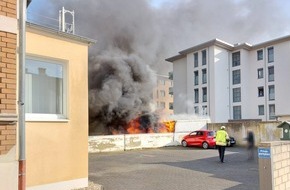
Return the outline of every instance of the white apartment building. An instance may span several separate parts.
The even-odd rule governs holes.
[[[155,106],[157,112],[163,115],[172,115],[173,113],[173,93],[170,92],[171,89],[172,91],[172,86],[173,82],[169,77],[169,76],[157,74],[156,76],[157,80],[157,82],[156,86],[153,90],[153,91],[152,95]]]
[[[166,61],[173,63],[173,74],[174,114],[186,114],[209,115],[211,122],[227,122],[230,120],[259,119],[263,121],[269,121],[278,119],[285,120],[290,118],[290,35],[280,38],[253,45],[246,43],[232,45],[226,42],[216,39],[203,43],[181,51],[175,56],[166,59]]]

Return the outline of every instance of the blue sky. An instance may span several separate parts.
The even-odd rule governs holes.
[[[172,3],[179,1],[177,0],[148,0],[151,6],[155,8],[160,8],[164,5],[169,3],[170,4],[174,4]]]

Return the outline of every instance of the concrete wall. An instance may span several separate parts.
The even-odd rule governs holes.
[[[187,60],[184,58],[173,63],[173,76],[174,74],[173,81],[173,87],[174,85],[173,92],[174,95],[173,98],[174,114],[182,114],[187,113],[187,103],[186,105],[187,99],[187,82],[186,69],[187,69],[185,64]]]
[[[229,101],[230,97],[229,86],[229,76],[228,72],[229,68],[229,57],[231,54],[226,50],[217,46],[213,46],[210,50],[214,53],[211,53],[211,58],[213,62],[209,63],[209,69],[208,74],[209,72],[208,88],[210,89],[208,93],[209,100],[208,105],[209,111],[209,115],[212,122],[226,122],[230,117]]]
[[[234,137],[236,139],[237,145],[246,145],[246,143],[245,139],[247,135],[247,129],[251,129],[253,132],[255,136],[255,145],[257,146],[260,142],[280,140],[282,134],[282,130],[276,127],[281,123],[279,122],[263,122],[247,121],[249,122],[223,123],[208,123],[206,127],[210,130],[215,130],[215,131],[219,130],[222,125],[226,126],[226,129],[229,135]]]
[[[274,141],[270,142],[264,142],[259,145],[259,149],[263,149],[267,154],[259,154],[259,152],[263,152],[258,150],[259,162],[259,175],[260,189],[267,190],[286,190],[290,189],[290,174],[289,176],[290,169],[290,141]]]
[[[130,150],[148,148],[155,148],[167,146],[172,145],[173,139],[173,133],[151,133],[147,134],[133,134],[119,135],[97,136],[90,136],[89,139],[89,153],[106,152],[119,151]]]

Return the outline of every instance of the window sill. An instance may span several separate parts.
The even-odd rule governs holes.
[[[51,114],[34,114],[28,113],[26,114],[25,115],[25,121],[30,122],[67,122],[70,120],[64,116],[65,115]]]
[[[5,114],[1,113],[0,116],[0,124],[5,125],[11,125],[16,123],[18,119],[17,115],[15,114]]]
[[[39,118],[35,118],[35,119],[30,118],[25,120],[27,121],[25,122],[54,122],[65,123],[70,121],[67,119],[46,119],[42,118],[44,119]]]

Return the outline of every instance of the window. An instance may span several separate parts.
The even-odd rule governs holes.
[[[199,101],[199,90],[198,89],[194,89],[194,95],[195,103],[198,103]]]
[[[263,60],[263,50],[258,50],[257,53],[257,60],[260,61],[258,60]]]
[[[203,50],[202,53],[202,65],[206,65],[207,61],[206,52],[206,50]]]
[[[260,68],[256,71],[258,71],[258,79],[264,78],[263,77],[263,68]]]
[[[159,91],[157,89],[156,96],[158,99],[159,97]]]
[[[236,52],[232,54],[232,67],[239,66],[240,64],[240,52]]]
[[[258,87],[258,97],[263,97],[264,95],[264,87]]]
[[[165,85],[165,80],[160,79],[159,82],[160,85]]]
[[[233,102],[240,102],[241,100],[241,88],[233,88]]]
[[[198,131],[197,134],[197,136],[203,136],[203,132],[202,131]]]
[[[235,70],[232,72],[233,78],[233,84],[240,84],[240,70]]]
[[[172,110],[173,110],[173,103],[171,102],[169,102],[169,109]]]
[[[273,120],[273,119],[277,118],[275,116],[275,104],[270,104],[269,107],[269,119]]]
[[[241,106],[233,106],[233,119],[237,120],[241,119]]]
[[[160,102],[160,106],[159,104],[160,107],[158,108],[165,109],[165,102]]]
[[[274,67],[272,66],[270,67],[268,67],[268,82],[274,81]]]
[[[160,93],[161,97],[165,97],[165,91],[164,90],[160,90]]]
[[[268,51],[268,63],[274,62],[274,49],[275,48],[271,47],[267,49]]]
[[[202,111],[203,113],[201,114],[206,115],[207,115],[207,106],[202,106]]]
[[[194,85],[198,85],[199,82],[198,77],[198,71],[194,71]]]
[[[206,69],[202,69],[202,83],[205,84],[207,83],[207,70]]]
[[[203,89],[202,87],[203,101],[203,102],[207,102],[207,89],[205,86]]]
[[[194,107],[194,112],[195,114],[199,114],[199,107],[197,106]]]
[[[194,67],[198,67],[198,53],[196,53],[198,52],[194,53]]]
[[[270,85],[269,88],[269,100],[275,100],[275,86],[274,85]]]
[[[260,115],[264,115],[264,105],[259,105],[258,108],[258,114]]]
[[[26,103],[25,110],[27,114],[27,119],[34,116],[30,114],[39,114],[37,118],[40,116],[45,119],[62,119],[66,118],[66,80],[66,69],[63,63],[47,60],[29,58],[26,60],[25,73],[26,90],[25,99]]]

